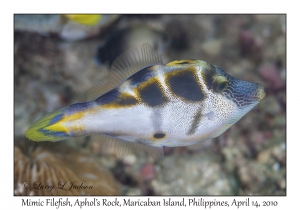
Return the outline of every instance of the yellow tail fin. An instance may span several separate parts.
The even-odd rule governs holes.
[[[61,109],[47,115],[43,117],[37,121],[32,125],[28,129],[25,134],[28,139],[35,141],[58,141],[63,140],[69,138],[68,131],[65,126],[61,122],[65,115],[65,109]]]

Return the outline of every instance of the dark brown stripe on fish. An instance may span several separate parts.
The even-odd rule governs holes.
[[[119,108],[132,106],[138,104],[138,100],[133,96],[129,94],[125,93],[121,93],[116,89],[113,90],[96,99],[97,104],[102,105],[104,109],[105,108]]]
[[[133,96],[125,93],[121,93],[123,94],[120,94],[118,98],[114,101],[114,104],[121,106],[132,106],[137,104],[138,102],[138,100]]]
[[[189,69],[175,71],[167,74],[166,77],[166,82],[171,91],[176,95],[186,100],[191,101],[200,101],[204,99],[204,94],[198,81],[195,68],[187,68]]]
[[[207,68],[203,69],[201,73],[202,75],[203,80],[204,78],[204,82],[209,90],[213,88],[213,77],[217,74],[216,71],[215,67],[209,64],[207,64]]]
[[[198,111],[197,111],[193,119],[193,121],[189,130],[187,133],[187,135],[191,135],[195,133],[197,128],[199,125],[201,119],[202,113],[201,115],[201,110],[200,110]]]
[[[166,102],[167,102],[167,98],[164,94],[163,90],[158,80],[154,79],[153,80],[145,82],[145,85],[141,85],[141,86],[137,88],[139,97],[141,98],[142,102],[143,102],[149,106],[154,107],[160,106]]]
[[[149,78],[153,77],[153,70],[149,69],[151,67],[147,67],[143,69],[136,73],[127,79],[132,82],[130,83],[133,85],[139,84],[143,82],[148,80]]]
[[[119,90],[115,88],[115,89],[112,90],[104,94],[96,99],[95,98],[95,102],[99,105],[102,105],[110,103],[112,103],[120,94]]]

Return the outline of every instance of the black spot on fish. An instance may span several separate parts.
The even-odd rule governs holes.
[[[180,62],[177,64],[190,64],[190,62]]]
[[[98,105],[108,104],[111,103],[117,99],[117,98],[120,94],[120,92],[116,89],[114,89],[110,91],[101,96],[95,100]]]
[[[200,84],[198,84],[197,80],[193,71],[187,70],[177,72],[173,73],[168,76],[167,77],[167,81],[166,81],[169,87],[175,95],[176,95],[190,101],[199,101],[203,100],[204,96],[204,95],[201,89]]]
[[[164,94],[158,82],[153,82],[141,88],[139,88],[139,95],[143,102],[152,107],[160,106],[161,105],[167,101],[167,99]]]
[[[153,71],[148,68],[150,67],[147,67],[139,71],[127,79],[131,81],[131,84],[139,84],[145,81],[146,81],[153,76]]]
[[[164,133],[158,132],[160,133],[156,133],[152,136],[156,139],[160,139],[165,137],[166,135]]]

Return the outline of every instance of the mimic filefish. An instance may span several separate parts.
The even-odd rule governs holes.
[[[93,14],[95,15],[87,14],[68,14],[64,15],[64,16],[73,21],[81,24],[88,25],[92,26],[97,25],[102,17],[102,15],[96,14],[97,15]]]
[[[140,148],[146,150],[155,160],[163,157],[162,146],[174,147],[192,145],[204,140],[217,137],[238,121],[264,98],[265,92],[262,85],[238,79],[226,73],[223,69],[200,60],[177,60],[164,65],[160,57],[147,43],[121,54],[112,64],[109,82],[104,85],[92,88],[91,93],[94,100],[82,103],[77,103],[53,112],[43,117],[33,124],[26,132],[26,137],[34,141],[56,141],[87,135],[92,135],[104,140],[103,145],[108,145],[115,148],[116,155],[124,154],[131,148]]]

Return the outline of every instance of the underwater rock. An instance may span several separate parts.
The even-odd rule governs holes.
[[[272,154],[275,159],[282,165],[285,166],[286,164],[286,146],[285,142],[283,142],[279,145],[277,145],[272,148]]]
[[[136,164],[137,160],[137,157],[133,154],[128,154],[130,155],[126,155],[123,159],[124,164],[130,166],[134,166],[132,165]]]
[[[155,177],[156,173],[155,168],[153,164],[154,163],[148,163],[146,164],[142,167],[140,171],[142,179],[145,181],[153,180]]]
[[[59,33],[59,32],[61,28],[61,20],[59,15],[31,15],[26,14],[22,15],[14,15],[14,29],[18,31],[24,31],[35,32],[40,34],[44,34],[44,35],[52,33]]]
[[[222,48],[223,41],[220,39],[213,39],[208,41],[207,41],[201,46],[203,47],[201,47],[204,52],[205,53],[210,56],[215,56],[219,55]]]
[[[97,161],[97,159],[79,150],[73,148],[64,143],[56,143],[56,146],[52,147],[54,145],[39,143],[27,143],[22,142],[21,144],[16,144],[14,148],[14,195],[97,195],[119,195],[119,190],[118,185],[110,172]]]
[[[278,100],[275,95],[271,95],[266,97],[265,98],[263,101],[262,100],[261,107],[265,110],[263,111],[271,115],[276,116],[280,114],[281,113],[281,109],[280,104]]]
[[[156,179],[151,181],[151,185],[153,189],[155,195],[234,195],[230,180],[222,170],[220,165],[215,160],[216,156],[213,155],[205,151],[201,151],[203,152],[197,154],[189,155],[184,154],[165,157],[162,167],[158,173]]]
[[[111,65],[115,58],[125,51],[131,48],[147,43],[154,47],[155,51],[157,51],[160,55],[164,50],[168,44],[167,38],[163,32],[155,29],[155,28],[145,25],[141,24],[137,24],[131,27],[127,27],[124,29],[114,30],[106,39],[104,43],[99,46],[97,51],[96,58],[99,64],[103,64],[107,63],[107,64]]]
[[[263,39],[257,36],[256,36],[249,31],[245,30],[242,30],[240,33],[239,38],[240,50],[242,55],[252,57],[250,58],[257,61],[261,61],[263,58],[263,50],[264,44]]]
[[[262,151],[258,154],[257,159],[257,161],[261,164],[266,164],[272,162],[270,161],[274,162],[273,161],[271,157],[271,149],[267,149]]]
[[[274,91],[282,89],[285,86],[284,81],[283,81],[279,71],[273,63],[266,63],[260,67],[259,71],[262,77],[267,81],[269,85]]]
[[[253,185],[253,183],[263,183],[267,178],[265,174],[263,173],[264,167],[264,166],[253,161],[247,161],[243,166],[239,167],[238,172],[239,177],[242,185],[249,189],[253,192],[255,192],[255,190],[254,189],[259,185]]]
[[[278,37],[275,42],[276,56],[279,58],[283,58],[285,61],[286,47],[286,38],[283,36],[279,37]]]

